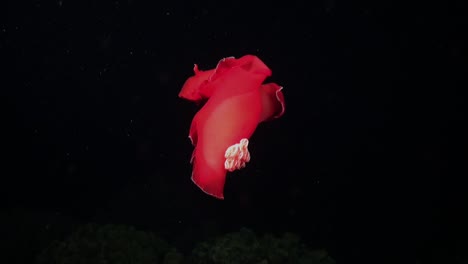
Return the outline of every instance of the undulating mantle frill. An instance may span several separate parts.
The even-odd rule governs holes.
[[[180,92],[179,97],[199,103],[206,102],[194,117],[190,129],[189,136],[194,147],[191,161],[193,165],[192,178],[193,182],[206,193],[220,199],[224,199],[224,186],[227,171],[233,171],[244,167],[251,158],[247,148],[249,140],[259,123],[265,121],[280,117],[284,114],[285,108],[284,97],[282,91],[282,87],[274,83],[261,84],[271,74],[271,70],[257,57],[252,55],[246,55],[240,58],[229,57],[220,60],[215,69],[201,71],[195,63],[194,70],[195,75],[187,79]]]

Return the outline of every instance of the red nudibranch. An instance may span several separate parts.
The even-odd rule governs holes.
[[[194,70],[195,75],[187,79],[180,92],[179,97],[196,102],[207,101],[193,118],[189,133],[194,149],[191,161],[193,165],[192,180],[198,187],[206,193],[220,199],[224,199],[224,188],[227,171],[232,171],[243,168],[250,159],[250,154],[247,150],[249,139],[260,122],[278,118],[284,114],[285,108],[284,97],[282,91],[282,87],[274,83],[261,84],[271,74],[271,70],[257,57],[253,55],[246,55],[239,58],[230,57],[220,60],[216,68],[205,71],[199,70],[195,63]]]

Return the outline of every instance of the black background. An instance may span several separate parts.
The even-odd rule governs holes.
[[[246,226],[258,232],[296,231],[311,247],[325,247],[339,263],[373,259],[378,263],[462,263],[467,248],[466,205],[466,135],[461,88],[468,68],[465,36],[466,14],[462,1],[443,4],[326,0],[311,2],[242,2],[124,1],[59,1],[11,1],[3,12],[0,33],[3,69],[2,74],[2,143],[1,190],[5,228],[12,238],[27,222],[39,228],[73,222],[124,223],[162,233],[183,247],[214,234],[220,234]],[[269,80],[284,86],[287,113],[280,119],[261,124],[251,139],[252,160],[245,169],[228,175],[224,202],[205,195],[190,180],[191,167],[189,163],[192,147],[187,137],[190,122],[199,107],[176,96],[184,82],[191,74],[194,62],[202,69],[212,69],[222,57],[256,54],[273,70]],[[10,248],[23,250],[10,242]]]

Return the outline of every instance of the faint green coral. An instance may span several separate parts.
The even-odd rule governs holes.
[[[178,264],[183,263],[184,257],[183,255],[174,248],[172,248],[167,252],[166,252],[164,257],[163,264]]]
[[[335,263],[325,250],[310,250],[301,242],[299,237],[292,233],[285,233],[280,237],[269,234],[260,237],[250,230],[245,228],[237,232],[230,233],[212,240],[200,243],[194,248],[191,258],[192,262],[199,264],[203,263],[210,264],[306,264],[331,264]]]
[[[155,264],[159,263],[172,264],[177,264],[183,261],[179,258],[177,263],[173,258],[165,256],[168,254],[176,255],[176,250],[172,248],[163,240],[152,233],[137,230],[131,226],[117,225],[107,225],[101,226],[93,224],[88,224],[78,229],[67,239],[63,241],[56,241],[52,244],[38,256],[36,263],[41,264],[114,264],[129,264],[133,263],[142,264]]]
[[[192,261],[195,263],[217,263],[230,264],[253,263],[260,261],[256,253],[259,249],[259,242],[255,234],[251,231],[247,229],[242,229],[238,232],[230,233],[207,242],[202,242],[197,245],[192,252]]]

